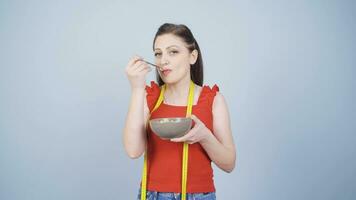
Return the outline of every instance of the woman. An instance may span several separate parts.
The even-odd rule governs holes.
[[[148,155],[145,164],[144,173],[138,198],[157,199],[216,199],[211,161],[215,163],[218,167],[226,172],[230,172],[235,168],[236,153],[230,126],[229,112],[225,101],[216,84],[212,88],[203,85],[203,65],[202,56],[198,44],[189,28],[184,25],[169,24],[165,23],[158,29],[153,42],[153,47],[155,58],[157,83],[151,81],[151,86],[146,86],[145,75],[152,70],[149,65],[139,56],[134,56],[127,65],[126,72],[132,89],[130,104],[126,119],[123,137],[125,149],[130,158],[139,158],[144,152]],[[160,138],[152,132],[150,127],[146,126],[149,119],[165,117],[186,117],[188,112],[188,93],[194,91],[193,104],[191,114],[194,125],[190,131],[182,137],[166,140]],[[185,148],[189,149],[187,156],[187,172],[184,172],[183,156]],[[163,98],[161,102],[157,103],[162,91]],[[186,174],[184,179],[182,174]]]

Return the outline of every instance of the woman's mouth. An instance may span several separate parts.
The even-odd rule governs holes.
[[[163,70],[162,73],[164,76],[168,76],[168,74],[173,70],[167,69],[165,70]]]

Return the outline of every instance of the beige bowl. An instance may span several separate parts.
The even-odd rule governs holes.
[[[150,126],[152,130],[155,134],[163,139],[169,139],[176,138],[180,137],[184,135],[191,129],[192,125],[192,119],[190,118],[156,118],[158,119],[153,119],[149,121]]]

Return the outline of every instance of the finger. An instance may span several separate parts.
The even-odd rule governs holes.
[[[145,65],[146,64],[142,61],[137,61],[132,67],[132,71],[134,72],[139,71],[141,66]]]
[[[149,64],[144,63],[143,64],[136,68],[135,71],[135,72],[140,73],[144,71],[147,71],[151,68],[147,65]]]
[[[185,142],[191,145],[197,142],[195,141],[187,141]]]
[[[171,139],[170,141],[175,142],[183,142],[187,140],[187,137],[183,136],[182,137],[176,138]]]
[[[136,60],[135,63],[131,64],[133,65],[128,65],[126,69],[127,72],[130,73],[134,73],[136,69],[137,69],[140,64],[138,60]]]
[[[192,123],[192,128],[194,128],[204,124],[197,116],[193,115],[191,115],[191,117],[193,122]]]
[[[136,70],[139,66],[141,64],[137,62],[131,66],[128,66],[126,70],[128,74],[135,75],[137,73]]]
[[[128,66],[132,66],[133,65],[138,61],[143,58],[139,57],[141,56],[136,55],[134,56],[130,59],[130,60],[128,64]]]
[[[140,69],[139,68],[139,72],[147,72],[152,71],[151,67],[147,66],[144,67]]]
[[[177,138],[174,138],[170,140],[173,142],[179,142],[188,141],[190,138],[191,140],[191,138],[195,132],[195,130],[191,129],[193,130],[191,130],[185,135],[181,137]]]
[[[142,76],[143,75],[144,76],[151,71],[153,71],[149,68],[143,68],[142,70],[138,72],[138,75]]]
[[[191,117],[193,120],[194,121],[197,123],[202,123],[200,119],[196,116],[192,114]]]
[[[175,139],[170,139],[171,142],[182,142],[184,141],[180,139],[182,138],[173,138]]]
[[[150,67],[149,66],[149,65],[143,61],[138,61],[137,63],[136,70],[137,70],[141,71],[142,69]]]

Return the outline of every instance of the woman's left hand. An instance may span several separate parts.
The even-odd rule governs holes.
[[[170,140],[170,141],[175,142],[185,142],[189,144],[193,144],[197,142],[202,142],[208,139],[212,134],[211,132],[205,125],[201,120],[194,115],[191,115],[192,120],[196,123],[195,124],[193,128],[185,135],[179,138],[175,138]]]

